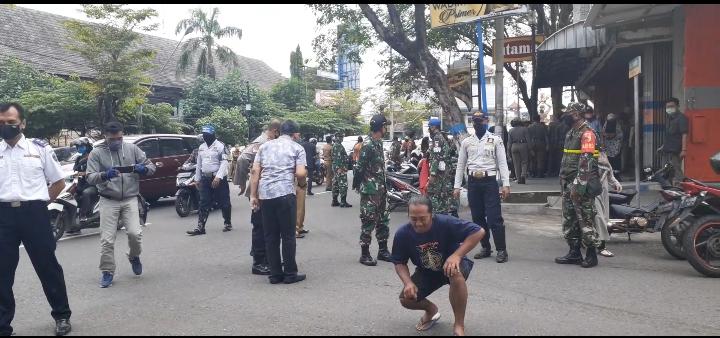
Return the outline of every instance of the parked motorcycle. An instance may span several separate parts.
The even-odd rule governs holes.
[[[175,206],[177,214],[181,217],[187,217],[191,213],[199,210],[199,205],[200,199],[198,187],[194,185],[195,179],[196,163],[186,163],[177,170],[179,171],[176,178],[176,184],[177,190],[176,195]]]
[[[688,196],[680,189],[670,185],[668,179],[674,169],[668,164],[655,173],[649,168],[645,169],[646,177],[643,181],[652,181],[660,183],[663,190],[659,191],[664,200],[645,207],[636,207],[629,205],[637,193],[634,189],[616,193],[610,193],[610,218],[608,226],[608,233],[626,233],[629,241],[632,233],[648,232],[652,233],[660,231],[663,244],[666,250],[673,256],[680,259],[684,258],[681,236],[688,224],[678,221],[683,209],[683,198]]]
[[[386,184],[388,196],[388,210],[391,212],[398,207],[407,206],[412,197],[421,195],[419,189],[389,173],[386,176]]]
[[[48,210],[50,214],[52,232],[56,241],[60,239],[68,229],[77,229],[100,228],[100,212],[99,199],[92,207],[92,215],[85,220],[80,221],[79,208],[76,198],[78,181],[78,177],[74,174],[66,178],[66,185],[64,189],[53,202],[48,205]],[[149,207],[149,203],[139,194],[138,201],[140,224],[145,227]],[[121,230],[125,225],[118,221],[117,230]]]
[[[699,272],[709,277],[720,278],[720,189],[689,178],[680,184],[691,197],[685,202],[691,206],[691,215],[685,215],[692,223],[684,235],[683,241],[688,262]],[[720,152],[711,158],[711,165],[716,173],[720,175]]]
[[[314,184],[318,185],[318,186],[323,184],[325,179],[326,173],[326,168],[324,162],[324,161],[317,160],[316,163],[315,169],[311,174],[311,181],[316,183]]]

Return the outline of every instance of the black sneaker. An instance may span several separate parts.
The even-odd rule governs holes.
[[[492,251],[489,249],[483,249],[473,257],[475,258],[473,259],[481,259],[486,258],[491,256]]]
[[[291,284],[296,283],[302,281],[306,279],[306,275],[304,274],[295,274],[297,275],[286,276],[283,281],[286,284]]]
[[[300,234],[306,234],[310,232],[309,230],[304,229],[300,231]]]
[[[308,197],[309,196],[313,196],[315,194],[311,192],[307,192]]]
[[[496,257],[496,262],[499,263],[504,263],[508,261],[508,255],[506,250],[498,250]]]
[[[252,265],[252,274],[257,275],[270,275],[270,270],[268,266],[262,264]]]
[[[222,231],[224,232],[228,232],[232,230],[233,228],[231,224],[225,224],[225,225]]]
[[[269,278],[269,282],[272,284],[279,284],[284,282],[284,280],[283,276],[270,276]]]
[[[56,319],[55,335],[58,336],[64,336],[71,332],[72,328],[69,319],[58,319],[57,321]]]

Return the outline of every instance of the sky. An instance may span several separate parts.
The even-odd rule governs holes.
[[[220,12],[218,19],[221,26],[234,26],[242,29],[242,38],[222,39],[220,44],[230,47],[239,55],[261,60],[286,77],[290,77],[289,66],[290,53],[299,45],[304,57],[310,60],[309,66],[317,65],[315,55],[312,48],[312,41],[316,35],[315,17],[311,9],[304,5],[295,4],[143,4],[131,4],[128,8],[137,9],[150,7],[158,11],[158,16],[150,22],[159,24],[158,30],[146,34],[177,40],[181,39],[182,35],[175,35],[175,29],[179,21],[189,17],[192,9],[201,8],[210,13],[214,7],[218,7]],[[89,20],[81,11],[82,7],[78,4],[17,4],[19,6],[84,20]],[[377,86],[376,75],[380,74],[380,69],[377,65],[378,51],[372,50],[365,54],[366,61],[362,64],[360,83],[362,89]]]

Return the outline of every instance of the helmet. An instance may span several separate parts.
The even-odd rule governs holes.
[[[313,144],[317,144],[317,139],[315,138],[311,138],[310,137],[309,142]]]
[[[81,137],[77,139],[76,138],[73,142],[72,140],[71,146],[78,147],[82,145],[84,145],[92,147],[92,143],[88,137]]]
[[[564,112],[571,112],[575,111],[581,114],[583,114],[587,112],[592,112],[588,106],[580,102],[572,102],[567,105],[567,106]]]
[[[439,118],[435,117],[431,117],[428,123],[428,126],[431,127],[439,127],[441,126],[441,122]]]
[[[381,130],[382,127],[389,124],[389,123],[385,117],[381,114],[376,114],[372,116],[370,123],[370,127],[371,131],[375,132]]]

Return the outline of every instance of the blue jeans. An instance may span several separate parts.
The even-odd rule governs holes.
[[[496,250],[506,250],[505,233],[504,221],[502,217],[498,182],[495,177],[487,177],[480,179],[470,177],[468,184],[468,200],[471,210],[472,218],[473,222],[479,225],[485,230],[486,234],[481,241],[481,247],[486,250],[491,250],[490,240],[491,234],[494,239]]]

